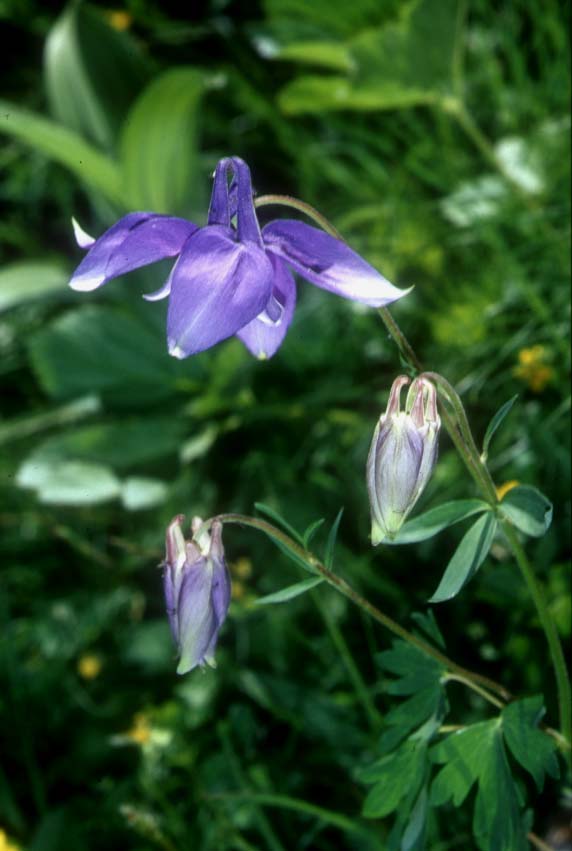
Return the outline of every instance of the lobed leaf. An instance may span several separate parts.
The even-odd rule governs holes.
[[[553,512],[552,503],[538,490],[532,486],[520,485],[509,490],[500,504],[500,513],[522,532],[527,535],[535,537],[540,537],[545,534],[551,524]]]
[[[511,753],[524,769],[532,775],[539,791],[543,790],[545,774],[558,778],[559,770],[556,754],[556,742],[544,732],[538,729],[539,722],[545,712],[542,696],[539,695],[512,702],[502,710],[502,723],[505,740]]]

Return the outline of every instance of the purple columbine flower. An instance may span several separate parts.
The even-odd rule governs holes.
[[[174,640],[177,646],[179,658],[177,673],[183,675],[199,665],[215,666],[214,655],[219,631],[226,617],[230,601],[231,586],[229,573],[225,561],[222,540],[222,523],[213,521],[210,532],[200,532],[201,518],[193,518],[192,528],[197,537],[190,541],[185,540],[181,527],[184,516],[178,515],[169,525],[166,535],[166,556],[163,568],[164,589],[167,611]]]
[[[400,411],[400,396],[403,387],[409,384],[409,378],[400,375],[393,383],[386,411],[380,418],[375,430],[367,462],[367,484],[371,510],[372,526],[371,539],[374,547],[386,538],[392,539],[397,533],[427,484],[437,459],[440,419],[437,412],[436,391],[434,385],[422,377],[415,379],[409,390],[404,411]]]
[[[74,223],[78,245],[90,250],[73,275],[69,285],[77,291],[90,291],[127,272],[165,258],[177,258],[164,287],[144,297],[151,301],[169,297],[167,325],[168,349],[173,356],[181,358],[200,352],[235,334],[256,357],[269,358],[275,353],[283,341],[294,312],[296,291],[292,270],[315,285],[341,296],[374,307],[386,306],[409,292],[396,288],[343,242],[320,230],[301,222],[287,219],[272,221],[261,230],[256,216],[249,168],[239,157],[221,159],[216,168],[207,224],[203,228],[180,218],[144,212],[129,213],[95,241]],[[228,173],[232,173],[232,183],[228,185]]]

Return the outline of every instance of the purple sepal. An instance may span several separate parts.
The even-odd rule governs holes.
[[[293,277],[282,260],[275,256],[268,254],[274,271],[273,287],[271,297],[264,312],[238,331],[236,335],[253,355],[260,359],[266,359],[272,357],[283,342],[294,313],[296,302],[296,285]]]
[[[129,214],[121,219],[94,242],[70,281],[70,288],[79,291],[92,291],[116,277],[145,265],[179,254],[189,236],[197,230],[197,226],[184,219],[143,212]]]
[[[235,240],[232,230],[214,225],[199,230],[189,239],[172,272],[167,324],[168,345],[170,354],[180,358],[202,351],[231,336],[257,316],[264,308],[271,294],[273,272],[271,263],[263,250],[253,243],[244,244]]]
[[[328,234],[304,223],[293,220],[276,220],[265,226],[262,232],[265,248],[281,257],[303,277],[312,283],[337,295],[375,307],[386,306],[407,294],[408,290],[399,290],[344,243]]]

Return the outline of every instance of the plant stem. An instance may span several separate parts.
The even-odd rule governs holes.
[[[488,694],[484,688],[501,696],[504,701],[509,701],[512,697],[511,693],[502,685],[482,675],[464,668],[418,636],[407,630],[359,594],[342,578],[328,569],[315,555],[297,543],[288,535],[266,521],[260,519],[238,514],[220,514],[205,522],[202,526],[208,528],[213,522],[230,523],[257,529],[287,549],[312,572],[320,574],[326,582],[367,613],[375,620],[397,636],[433,658],[449,671],[484,687],[483,696]],[[490,702],[496,705],[498,701],[492,695],[488,695]]]
[[[501,526],[511,548],[535,604],[540,621],[546,635],[556,676],[560,724],[562,732],[569,745],[572,741],[572,698],[569,678],[561,643],[554,621],[550,614],[542,585],[538,582],[533,569],[514,529],[508,521],[502,521]]]
[[[355,662],[342,632],[339,628],[320,595],[316,593],[312,593],[313,598],[335,646],[341,657],[358,698],[361,702],[373,733],[378,733],[382,717],[375,707],[369,691]]]
[[[463,676],[454,673],[450,673],[445,677],[446,681],[454,681],[459,682],[467,686],[483,697],[485,699],[497,706],[497,708],[501,709],[506,705],[502,701],[492,697],[489,693],[485,692],[482,688],[471,680]]]
[[[411,366],[416,373],[422,370],[421,364],[416,354],[399,327],[386,307],[381,307],[378,311],[390,335],[396,343],[400,352],[404,358]]]

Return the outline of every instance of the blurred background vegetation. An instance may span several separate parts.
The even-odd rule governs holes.
[[[228,529],[224,538],[234,580],[233,606],[217,652],[218,669],[177,679],[159,579],[164,529],[174,514],[252,513],[256,499],[276,508],[298,529],[323,516],[328,526],[344,507],[334,568],[406,626],[433,590],[462,530],[415,547],[370,549],[364,470],[368,444],[400,361],[377,315],[301,282],[297,313],[284,345],[273,360],[260,364],[234,339],[181,363],[166,357],[163,304],[147,304],[139,296],[162,283],[169,264],[134,273],[89,296],[72,293],[66,283],[81,255],[72,238],[71,215],[96,236],[128,210],[147,209],[205,221],[212,168],[221,156],[237,154],[249,163],[258,193],[291,193],[318,207],[360,252],[398,286],[416,288],[393,311],[428,367],[446,374],[462,394],[478,439],[503,401],[520,395],[495,444],[490,468],[499,484],[515,481],[536,485],[555,502],[555,517],[548,535],[528,547],[564,640],[570,639],[569,236],[569,95],[568,13],[559,1],[401,0],[210,2],[187,4],[129,0],[121,7],[5,0],[0,6],[5,45],[0,123],[0,337],[2,389],[0,648],[0,849],[362,849],[369,839],[302,807],[302,801],[357,820],[364,794],[354,771],[370,759],[377,743],[338,648],[341,633],[382,714],[391,705],[376,658],[389,637],[328,591],[312,592],[285,606],[256,608],[255,599],[297,579],[296,569],[267,541],[247,530]],[[454,659],[489,674],[520,694],[543,692],[552,721],[556,699],[543,636],[517,570],[500,540],[478,577],[458,599],[435,610]],[[474,493],[460,462],[444,436],[439,465],[419,508]],[[470,847],[470,812],[442,812],[431,825],[431,849]],[[460,690],[450,696],[463,717],[482,718],[483,705]],[[542,797],[537,829],[542,833],[558,803],[554,784]],[[381,843],[387,826],[374,826]]]

